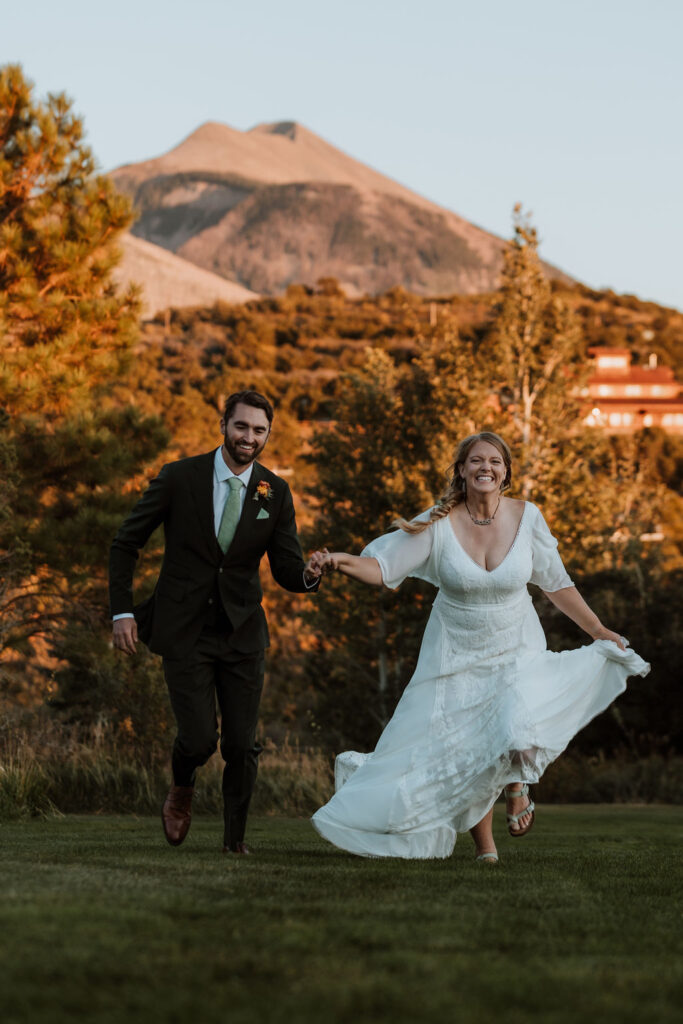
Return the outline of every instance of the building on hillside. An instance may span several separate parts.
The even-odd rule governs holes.
[[[582,394],[590,399],[591,409],[585,419],[586,424],[603,428],[612,433],[631,433],[642,428],[658,427],[669,433],[683,435],[683,396],[681,386],[676,380],[672,369],[658,365],[657,356],[651,353],[647,366],[631,366],[631,352],[626,348],[591,347],[588,354],[593,358],[594,370]]]

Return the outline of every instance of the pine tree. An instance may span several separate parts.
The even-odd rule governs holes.
[[[50,95],[44,103],[34,100],[32,87],[17,65],[0,69],[0,457],[0,558],[8,570],[0,617],[12,624],[1,639],[6,646],[24,648],[28,639],[52,636],[62,620],[102,615],[102,587],[106,550],[120,512],[122,484],[165,443],[165,433],[158,421],[144,418],[133,408],[118,408],[112,392],[126,375],[138,329],[139,303],[134,287],[121,294],[112,282],[111,271],[119,257],[116,240],[132,219],[130,206],[106,178],[96,175],[92,154],[83,141],[83,127],[64,95]]]

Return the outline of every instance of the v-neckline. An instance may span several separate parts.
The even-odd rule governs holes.
[[[479,569],[488,575],[490,575],[497,571],[507,560],[516,544],[529,503],[525,501],[523,510],[518,525],[516,532],[510,545],[502,560],[492,569],[487,569],[479,563],[471,556],[457,536],[449,515],[448,517],[450,531],[458,546],[469,560]]]

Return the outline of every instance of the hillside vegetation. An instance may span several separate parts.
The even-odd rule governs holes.
[[[166,374],[170,391],[178,388],[178,375],[192,382],[189,387],[213,401],[216,392],[212,384],[222,381],[228,391],[236,369],[241,381],[267,386],[280,407],[301,421],[329,419],[341,372],[364,365],[367,347],[379,348],[398,362],[414,359],[423,343],[437,332],[454,331],[465,341],[482,338],[492,318],[497,293],[427,299],[396,287],[375,298],[348,298],[335,279],[321,279],[315,289],[300,285],[290,286],[281,297],[256,300],[235,308],[219,303],[209,308],[172,309],[168,320],[161,314],[145,326],[142,337],[145,363]],[[629,348],[635,363],[644,362],[653,351],[683,379],[683,313],[629,296],[591,290],[583,286],[554,285],[553,293],[565,301],[577,316],[586,354],[591,346],[600,345]],[[201,381],[191,371],[194,362],[201,368]],[[179,367],[185,362],[190,372],[183,374]]]

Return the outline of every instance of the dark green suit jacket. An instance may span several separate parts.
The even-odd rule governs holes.
[[[307,590],[303,578],[304,562],[297,532],[293,502],[288,483],[258,463],[254,464],[237,530],[227,553],[222,553],[215,536],[213,504],[214,451],[165,465],[123,523],[112,544],[110,559],[110,614],[134,612],[141,640],[154,652],[171,659],[183,658],[194,646],[210,612],[212,602],[220,600],[232,626],[231,645],[240,652],[253,653],[268,646],[268,631],[263,607],[258,565],[266,553],[276,582],[290,592],[301,593]],[[133,576],[138,554],[156,528],[163,523],[165,534],[165,554],[156,587],[150,599],[133,607]],[[262,480],[270,486],[270,497],[259,497],[256,489]]]

